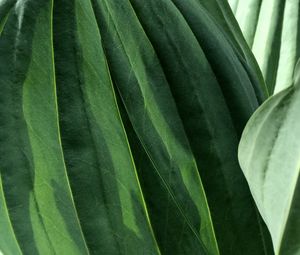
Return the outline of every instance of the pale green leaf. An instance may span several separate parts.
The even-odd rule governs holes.
[[[300,56],[300,46],[299,42],[300,34],[299,18],[300,0],[248,0],[246,1],[240,1],[236,10],[235,15],[243,33],[256,58],[261,69],[269,90],[269,94],[277,93],[292,84],[293,74],[293,70],[297,60]]]
[[[299,216],[300,210],[299,196],[300,192],[300,181],[299,177],[300,169],[300,123],[299,119],[300,99],[300,65],[298,65],[295,76],[294,85],[273,96],[262,105],[256,112],[250,120],[246,127],[239,148],[239,160],[257,205],[270,231],[272,237],[275,254],[286,255],[295,255],[300,253],[300,220]]]

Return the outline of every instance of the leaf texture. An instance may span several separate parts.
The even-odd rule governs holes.
[[[258,207],[271,233],[275,252],[275,254],[286,255],[292,255],[299,254],[300,249],[299,192],[300,188],[299,181],[299,160],[300,152],[299,135],[300,125],[298,117],[300,106],[299,104],[300,100],[300,65],[298,65],[293,86],[286,89],[272,97],[257,110],[247,125],[242,138],[239,148],[239,160],[252,192]]]
[[[245,37],[255,56],[261,69],[269,90],[270,95],[278,92],[291,85],[293,80],[293,72],[296,62],[300,56],[299,53],[299,18],[300,4],[299,0],[250,0],[248,1],[239,1],[235,14],[237,20]]]
[[[152,231],[131,154],[118,109],[106,60],[101,43],[101,38],[90,1],[62,1],[54,5],[55,16],[54,25],[55,57],[59,111],[62,142],[66,163],[77,210],[88,246],[93,254],[159,254],[159,250],[156,244]]]
[[[243,65],[248,71],[248,75],[251,77],[254,88],[258,96],[262,101],[266,97],[268,97],[269,93],[267,88],[262,74],[258,64],[251,50],[248,45],[240,28],[236,20],[232,14],[230,7],[227,2],[222,0],[208,1],[199,1],[203,6],[213,17],[217,21],[218,25],[222,25],[222,29],[226,34],[227,39],[232,43],[234,47],[233,47],[241,61],[246,61],[247,65]],[[262,93],[263,91],[263,95],[259,95]]]
[[[4,0],[0,2],[0,35],[6,22],[10,12],[12,8],[16,2],[16,0]]]
[[[267,96],[258,66],[240,31],[227,3],[219,0],[209,1],[150,0],[143,2],[137,0],[119,1],[105,0],[73,1],[33,0],[7,1],[0,2],[0,80],[2,91],[0,97],[0,169],[2,184],[0,191],[0,227],[7,230],[8,235],[0,237],[0,249],[5,255],[26,254],[112,254],[172,254],[176,255],[191,254],[207,255],[230,254],[273,254],[269,235],[258,213],[237,160],[238,141],[246,123],[251,115]]]
[[[2,253],[1,252],[5,254],[14,254],[18,255],[22,254],[17,240],[16,239],[11,223],[8,212],[3,192],[2,183],[1,177],[0,179],[0,225],[1,233],[6,233],[0,235],[0,248],[1,246],[0,254]]]
[[[185,254],[190,250],[200,254],[206,253],[211,254],[218,254],[217,248],[205,196],[194,159],[182,126],[170,91],[157,57],[139,22],[130,4],[126,2],[118,3],[110,1],[94,1],[97,16],[103,39],[105,49],[112,76],[117,86],[129,116],[131,122],[139,138],[163,183],[179,214],[184,220],[183,229],[188,228],[191,232],[187,237],[183,234],[182,240],[178,244]],[[172,249],[176,249],[176,244],[172,246],[168,246]],[[171,249],[165,253],[172,253]]]
[[[60,143],[57,114],[52,45],[52,1],[45,0],[43,1],[18,1],[9,15],[0,39],[1,87],[1,110],[0,114],[1,124],[1,156],[0,165],[3,190],[6,203],[14,232],[22,250],[27,254],[84,254],[88,253],[74,206],[68,182]]]
[[[231,89],[231,85],[225,88],[224,80],[218,80],[219,69],[214,65],[213,59],[222,59],[226,65],[230,65],[224,54],[204,56],[208,50],[209,43],[204,40],[210,36],[213,41],[221,40],[220,45],[228,43],[225,38],[215,38],[218,28],[210,34],[197,30],[184,21],[184,16],[171,4],[161,4],[157,6],[150,1],[147,5],[138,3],[138,1],[131,1],[134,8],[160,60],[168,81],[187,135],[197,161],[208,199],[219,245],[222,252],[229,254],[241,253],[245,244],[250,255],[254,251],[264,253],[263,245],[260,237],[256,238],[259,226],[255,224],[253,229],[248,231],[248,242],[243,244],[243,240],[236,241],[238,231],[245,232],[246,225],[252,220],[256,221],[255,207],[251,198],[238,164],[236,155],[239,132],[235,128],[231,117],[236,118],[236,123],[242,123],[241,116],[248,116],[247,110],[239,114],[234,111],[230,111],[223,93]],[[239,87],[243,95],[252,93],[254,101],[246,105],[257,104],[252,85],[248,83],[246,90],[250,90],[246,93],[242,92],[242,84],[234,89]],[[214,24],[208,16],[206,20],[199,22],[196,27],[206,27],[212,29]],[[205,10],[195,2],[193,8],[198,13]],[[164,9],[166,19],[157,18],[159,11]],[[246,219],[242,227],[239,214],[244,214]],[[241,197],[235,196],[234,188],[240,191]],[[221,204],[228,208],[225,212],[219,210]],[[228,85],[236,81],[237,74],[234,81],[228,76]],[[224,222],[225,217],[230,217],[230,221]],[[239,203],[240,211],[234,209]],[[233,151],[225,155],[223,151]],[[229,201],[233,202],[232,206],[227,205]],[[202,39],[197,41],[196,34]],[[218,50],[210,49],[210,53]],[[233,51],[232,55],[238,61]],[[241,68],[240,73],[246,72]],[[235,243],[240,243],[240,248]],[[243,96],[244,101],[248,100]],[[201,16],[206,15],[201,12]],[[202,35],[206,33],[206,38]],[[228,94],[227,103],[230,96]]]

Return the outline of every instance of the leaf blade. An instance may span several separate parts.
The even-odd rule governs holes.
[[[90,250],[96,254],[102,253],[109,254],[160,254],[153,235],[146,208],[136,175],[134,164],[119,114],[109,72],[101,42],[101,36],[98,29],[90,1],[62,1],[55,6],[55,45],[58,94],[58,102],[63,149],[71,185],[82,226]]]
[[[193,233],[183,239],[181,247],[178,243],[168,246],[171,252],[177,254],[184,254],[188,251],[206,252],[207,248],[213,254],[217,254],[217,250],[204,194],[196,168],[194,160],[191,153],[179,119],[170,93],[156,56],[135,15],[131,6],[125,2],[118,6],[114,3],[107,1],[94,1],[97,16],[111,72],[135,131],[157,172],[171,198],[172,203],[176,204],[179,220],[185,222],[183,230],[188,229]],[[204,239],[207,247],[206,249],[202,243]],[[172,127],[178,125],[177,130]],[[194,245],[198,249],[191,249]],[[117,68],[122,65],[122,69]]]
[[[297,254],[299,251],[299,221],[297,215],[299,204],[297,199],[299,195],[299,158],[300,148],[298,140],[299,134],[299,123],[295,118],[299,111],[299,66],[295,77],[294,86],[288,88],[270,98],[267,102],[263,104],[250,120],[245,130],[239,146],[239,160],[247,179],[259,209],[271,233],[272,237],[275,254]]]
[[[0,41],[2,46],[1,59],[1,84],[6,93],[1,96],[3,110],[1,112],[2,127],[1,140],[1,171],[3,188],[13,228],[22,250],[30,254],[36,254],[40,253],[47,254],[54,252],[61,253],[88,254],[77,217],[68,183],[59,140],[52,52],[52,1],[26,1],[15,5],[2,33]],[[31,25],[36,29],[31,31]],[[36,14],[31,16],[32,12]]]

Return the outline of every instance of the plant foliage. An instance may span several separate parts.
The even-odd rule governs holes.
[[[298,118],[300,106],[300,95],[299,91],[300,85],[300,61],[296,68],[293,86],[290,87],[273,96],[260,107],[251,118],[246,127],[239,148],[239,159],[257,205],[271,233],[275,252],[275,254],[294,255],[300,252],[299,189],[299,162],[300,148],[299,139],[300,123]]]
[[[252,49],[264,76],[270,94],[276,93],[291,85],[293,81],[293,70],[298,59],[300,56],[300,0],[249,0],[245,1],[241,0],[228,0],[235,14],[236,18],[249,45]]]
[[[83,0],[1,0],[0,6],[0,251],[6,255],[83,254],[139,254],[260,255],[285,254],[295,255],[299,252],[297,202],[298,152],[296,138],[298,125],[294,120],[297,113],[298,77],[295,85],[267,101],[252,118],[244,134],[240,149],[240,160],[245,176],[240,168],[238,160],[238,145],[245,126],[250,117],[269,95],[263,76],[248,44],[253,32],[245,39],[227,1],[221,0]],[[269,165],[275,164],[283,157],[291,157],[291,162],[284,161],[264,175]],[[279,76],[282,57],[274,59],[274,73]],[[292,169],[285,180],[278,173],[282,167]],[[295,148],[292,154],[287,154],[291,142]],[[270,198],[278,194],[278,205]],[[273,85],[266,79],[270,93]],[[253,147],[257,160],[251,158]],[[290,53],[293,61],[298,54]],[[251,139],[259,133],[258,141]],[[267,226],[272,234],[273,247]],[[241,9],[238,2],[236,13]],[[265,143],[260,137],[267,137]],[[292,42],[288,47],[295,48]]]

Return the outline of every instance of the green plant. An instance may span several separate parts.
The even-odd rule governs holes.
[[[238,144],[246,123],[254,112],[269,96],[259,67],[226,1],[222,0],[121,0],[2,0],[0,4],[0,160],[0,250],[4,255],[67,254],[152,254],[267,255],[274,254],[268,226],[274,239],[274,233],[268,222],[266,226],[258,211],[238,161]],[[257,192],[248,178],[252,193]],[[265,215],[258,202],[258,208],[266,220]]]
[[[275,254],[299,254],[300,248],[299,191],[300,193],[299,178],[299,161],[300,147],[298,138],[300,129],[298,116],[300,107],[299,105],[300,101],[300,61],[295,71],[294,80],[293,85],[268,99],[255,113],[251,118],[245,129],[239,148],[239,157],[241,165],[249,184],[257,205],[271,233],[275,252]]]
[[[249,0],[245,1],[239,0],[229,0],[239,24],[247,42],[252,49],[267,83],[270,94],[276,93],[286,88],[292,84],[294,67],[297,61],[300,57],[300,42],[299,44],[300,32],[299,20],[300,14],[300,4],[299,0],[291,0],[287,1],[277,0]]]

